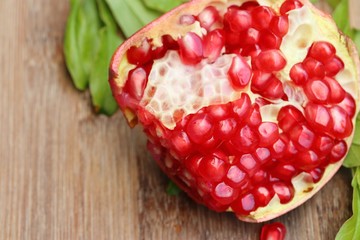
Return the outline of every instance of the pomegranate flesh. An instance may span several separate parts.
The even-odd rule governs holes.
[[[110,82],[114,96],[131,127],[139,123],[148,137],[148,148],[161,169],[194,200],[218,212],[233,211],[239,219],[251,222],[266,221],[294,209],[315,194],[339,169],[352,141],[356,114],[359,110],[359,57],[352,42],[339,32],[331,17],[318,10],[307,0],[261,0],[257,1],[235,0],[195,0],[180,6],[151,23],[131,37],[116,50],[110,68]]]

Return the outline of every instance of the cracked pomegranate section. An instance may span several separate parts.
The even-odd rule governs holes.
[[[161,17],[138,32],[117,49],[110,66],[110,82],[114,96],[130,125],[141,124],[148,138],[148,148],[156,162],[166,174],[196,201],[216,211],[233,211],[239,219],[252,222],[265,221],[285,213],[298,206],[315,194],[339,169],[353,138],[355,116],[359,109],[359,57],[352,42],[339,32],[330,16],[319,11],[307,0],[252,1],[240,0],[197,0],[182,5]]]

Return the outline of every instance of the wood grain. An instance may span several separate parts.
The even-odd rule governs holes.
[[[230,213],[218,214],[198,205],[182,194],[177,197],[168,196],[165,192],[167,180],[146,151],[144,137],[140,129],[129,130],[121,114],[117,113],[112,117],[96,116],[91,110],[88,93],[75,91],[65,67],[62,49],[64,28],[69,10],[68,1],[45,0],[0,0],[0,7],[0,146],[0,239],[6,240],[29,239],[85,239],[220,239],[258,239],[261,224],[251,224],[240,222]],[[351,214],[351,201],[350,172],[343,168],[316,196],[299,208],[276,220],[284,223],[288,230],[288,239],[333,239],[340,226]]]

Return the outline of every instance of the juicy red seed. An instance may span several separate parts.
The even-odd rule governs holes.
[[[220,55],[223,48],[225,44],[225,39],[222,31],[218,29],[215,30],[210,32],[205,36],[203,42],[204,46],[204,57],[208,58],[209,62],[214,62]]]
[[[323,80],[328,86],[330,90],[329,101],[327,102],[332,103],[339,103],[344,100],[346,93],[346,92],[338,82],[338,81],[333,78],[329,77],[325,77]]]
[[[272,177],[274,177],[284,181],[290,182],[291,180],[298,172],[294,166],[290,164],[278,164],[272,169],[271,173]]]
[[[257,163],[254,157],[250,154],[245,154],[241,156],[239,160],[239,164],[241,167],[243,169],[248,172],[249,172],[255,168],[257,164]]]
[[[347,92],[344,99],[341,103],[337,104],[346,111],[350,118],[353,118],[355,116],[356,108],[356,104],[354,98],[348,93]]]
[[[284,131],[287,132],[289,131],[297,125],[304,122],[305,120],[304,116],[303,115],[296,107],[289,105],[288,106],[282,107],[279,112],[277,118],[279,127]]]
[[[279,36],[276,35],[272,32],[266,29],[260,32],[259,44],[260,48],[264,50],[271,49],[279,49],[281,44],[282,40]]]
[[[258,29],[260,30],[263,29],[268,28],[271,21],[275,14],[273,10],[269,7],[263,6],[258,6],[251,10],[251,14],[253,21],[253,26]]]
[[[272,154],[272,157],[278,159],[283,157],[286,153],[286,151],[288,147],[289,141],[286,137],[287,136],[281,135],[279,139],[276,140],[273,144],[270,149]]]
[[[244,56],[250,56],[250,57],[254,58],[261,52],[260,48],[256,45],[246,45],[248,46],[244,46],[241,51],[241,55]]]
[[[309,173],[311,176],[314,183],[315,183],[319,182],[322,177],[324,173],[324,169],[322,168],[316,168],[312,170]]]
[[[273,76],[272,76],[269,81],[269,85],[268,86],[264,91],[265,92],[260,93],[263,97],[274,100],[279,99],[283,97],[285,93],[284,92],[283,84],[282,83],[277,77]]]
[[[243,120],[243,118],[247,116],[250,110],[251,106],[251,101],[249,97],[246,93],[243,93],[239,99],[233,102],[232,103],[233,107],[233,111],[238,118],[239,120]]]
[[[245,152],[251,152],[257,145],[259,141],[259,138],[256,132],[247,125],[246,125],[240,129],[234,136],[232,140],[233,145],[234,144],[238,151]]]
[[[264,122],[260,124],[258,128],[258,132],[260,137],[260,140],[259,145],[263,146],[267,146],[273,144],[279,137],[279,131],[278,126],[276,123],[270,122]]]
[[[278,36],[281,37],[285,36],[288,31],[289,25],[288,18],[289,17],[285,15],[283,16],[274,16],[271,21],[270,24],[270,31],[271,31]]]
[[[309,56],[323,63],[327,62],[335,56],[336,50],[334,46],[331,43],[323,41],[319,41],[313,43],[309,50],[308,56]]]
[[[280,10],[280,14],[283,15],[284,15],[290,11],[298,8],[301,8],[303,5],[300,1],[296,0],[287,0],[281,5]]]
[[[179,47],[178,42],[173,39],[172,36],[168,35],[163,35],[162,38],[162,42],[165,47],[166,45],[166,48],[171,50],[175,50],[179,49]]]
[[[306,83],[308,79],[308,74],[304,68],[302,64],[303,63],[296,63],[290,70],[290,77],[294,82],[297,85],[302,85]]]
[[[235,200],[238,196],[238,190],[235,189],[223,182],[222,182],[215,186],[213,193],[212,191],[212,194],[213,198],[217,200],[220,204],[226,205],[229,204]]]
[[[192,156],[186,159],[184,164],[185,164],[187,170],[191,173],[196,175],[197,172],[200,165],[200,163],[203,158],[202,156],[196,155],[194,156]]]
[[[247,175],[244,171],[240,169],[235,165],[234,165],[229,168],[229,169],[226,176],[228,180],[227,183],[231,186],[237,188],[243,185],[244,184],[247,177]]]
[[[236,214],[247,215],[256,208],[256,204],[254,196],[252,193],[249,193],[242,196],[241,196],[235,201],[231,204],[231,208],[233,209]]]
[[[224,20],[229,27],[232,32],[240,32],[249,28],[252,24],[252,20],[251,16],[248,11],[238,9],[234,9],[232,10],[227,12],[224,16]]]
[[[272,74],[259,71],[254,71],[251,82],[251,90],[254,92],[263,92],[264,89],[267,89],[267,87],[270,83],[270,79],[273,77]]]
[[[228,117],[230,112],[229,108],[230,104],[222,104],[220,105],[209,105],[211,106],[207,107],[207,111],[214,120],[222,120]]]
[[[202,143],[210,139],[212,135],[213,131],[213,123],[209,116],[207,114],[203,113],[198,113],[200,114],[195,114],[190,120],[186,128],[186,131],[191,141],[198,144]]]
[[[273,197],[275,193],[274,192],[271,188],[271,190],[264,186],[257,186],[254,190],[253,194],[256,200],[258,206],[263,207],[267,205]]]
[[[308,74],[309,78],[318,79],[322,79],[325,75],[325,68],[323,64],[317,60],[309,57],[303,61],[303,66],[306,71]]]
[[[217,212],[222,212],[226,211],[229,207],[229,205],[228,204],[224,205],[219,202],[211,197],[208,197],[206,200],[206,204],[208,207],[210,209]]]
[[[261,169],[257,170],[253,175],[252,178],[252,182],[257,183],[263,183],[267,181],[268,181],[268,174],[265,170]]]
[[[288,144],[285,155],[287,157],[291,157],[296,154],[298,153],[298,151],[296,147],[292,141],[290,140],[288,143]]]
[[[228,31],[225,31],[224,35],[225,39],[225,44],[227,53],[237,53],[239,50],[242,43],[241,34],[236,32],[236,33]]]
[[[299,153],[296,157],[296,159],[294,162],[298,168],[305,171],[309,171],[318,166],[321,164],[321,159],[315,152],[310,150],[311,151],[307,151]]]
[[[311,103],[308,103],[305,108],[305,116],[310,126],[316,131],[320,132],[329,131],[332,123],[332,120],[328,109],[322,105],[315,104]]]
[[[216,124],[214,132],[215,137],[222,140],[227,140],[229,139],[234,135],[237,130],[237,124],[236,120],[232,118],[228,118],[220,121]]]
[[[281,204],[287,203],[293,198],[294,194],[294,189],[291,183],[287,184],[282,182],[276,182],[274,183],[273,184],[273,189],[279,198],[280,199],[280,203],[283,203]]]
[[[347,150],[347,145],[345,141],[343,140],[338,142],[337,142],[332,149],[330,153],[330,162],[333,163],[334,163],[340,160],[345,157]]]
[[[254,9],[254,8],[259,6],[259,3],[255,1],[247,1],[249,2],[244,2],[239,8],[239,9],[246,10],[250,11],[250,10]]]
[[[254,28],[250,28],[246,30],[241,34],[242,41],[247,45],[253,45],[258,43],[260,36],[260,34],[258,30]]]
[[[256,158],[260,161],[261,164],[267,163],[266,162],[271,159],[271,154],[269,149],[267,148],[266,148],[260,147],[262,148],[257,148],[255,152],[255,154]]]
[[[213,155],[209,155],[211,156],[205,156],[201,161],[198,168],[198,172],[205,180],[213,182],[218,182],[222,180],[222,179],[226,174],[227,170],[226,163],[221,159]]]
[[[320,155],[325,156],[329,154],[334,145],[334,140],[328,136],[326,135],[318,135],[314,143],[314,151],[315,151]]]
[[[127,54],[127,58],[129,63],[131,64],[138,65],[142,65],[146,63],[151,60],[151,46],[148,40],[146,38],[141,44],[139,47],[134,46],[130,47],[126,54]]]
[[[308,128],[304,123],[303,125],[299,125],[294,127],[289,133],[289,135],[292,141],[294,142],[295,146],[301,149],[306,150],[310,149],[312,147],[315,137],[315,135],[313,131]]]
[[[198,63],[202,60],[203,56],[203,43],[201,38],[196,34],[192,32],[188,32],[184,37],[178,40],[180,57],[181,59],[184,64],[193,65]]]
[[[245,120],[248,125],[252,127],[254,126],[258,126],[261,123],[262,119],[260,112],[259,106],[256,104],[254,104],[252,108],[251,108],[249,113],[247,119]]]
[[[330,89],[326,82],[325,82],[321,80],[310,80],[305,86],[304,91],[309,100],[315,103],[325,103],[328,101],[330,93]]]
[[[193,145],[190,140],[186,133],[182,131],[180,131],[174,133],[171,138],[171,142],[174,149],[180,156],[187,156],[192,150],[192,145]]]
[[[210,29],[212,25],[220,19],[220,16],[218,11],[215,7],[211,6],[209,6],[205,8],[197,17],[200,23],[201,27],[202,27],[208,30]]]
[[[326,73],[327,76],[332,77],[336,75],[342,70],[344,69],[344,64],[342,60],[337,56],[335,56],[335,57],[324,64],[324,66]]]
[[[261,233],[260,240],[284,240],[286,235],[286,229],[284,225],[278,222],[274,222],[276,223],[267,224],[262,227]]]
[[[286,63],[285,57],[283,55],[280,50],[267,50],[260,52],[260,53],[255,59],[255,63],[257,68],[265,72],[274,72],[279,71],[285,67]]]
[[[142,97],[146,86],[147,80],[147,74],[145,70],[143,68],[139,67],[129,72],[129,79],[126,83],[126,85],[125,87],[130,95],[137,100],[141,100]]]
[[[342,139],[350,136],[352,132],[353,128],[353,124],[350,118],[346,112],[345,110],[338,106],[334,106],[330,108],[330,113],[332,120],[333,123],[331,131],[329,133],[335,137],[335,138]]]
[[[196,20],[196,18],[192,15],[182,15],[180,18],[180,24],[185,25],[189,25],[193,24]]]
[[[207,152],[208,154],[209,149],[215,149],[219,144],[219,142],[217,138],[216,140],[214,136],[211,136],[211,138],[200,145],[198,150],[202,153],[206,154]]]
[[[247,86],[250,80],[252,73],[252,71],[250,67],[246,61],[240,56],[235,56],[232,60],[231,66],[230,67],[228,73],[232,86],[236,89],[242,89]]]

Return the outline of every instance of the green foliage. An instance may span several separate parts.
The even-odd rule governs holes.
[[[179,194],[181,191],[181,190],[174,182],[170,181],[169,181],[166,191],[168,195],[174,196]]]
[[[173,1],[165,0],[143,0],[144,4],[149,8],[164,13],[169,11],[179,5],[187,1],[185,0],[171,0]]]

